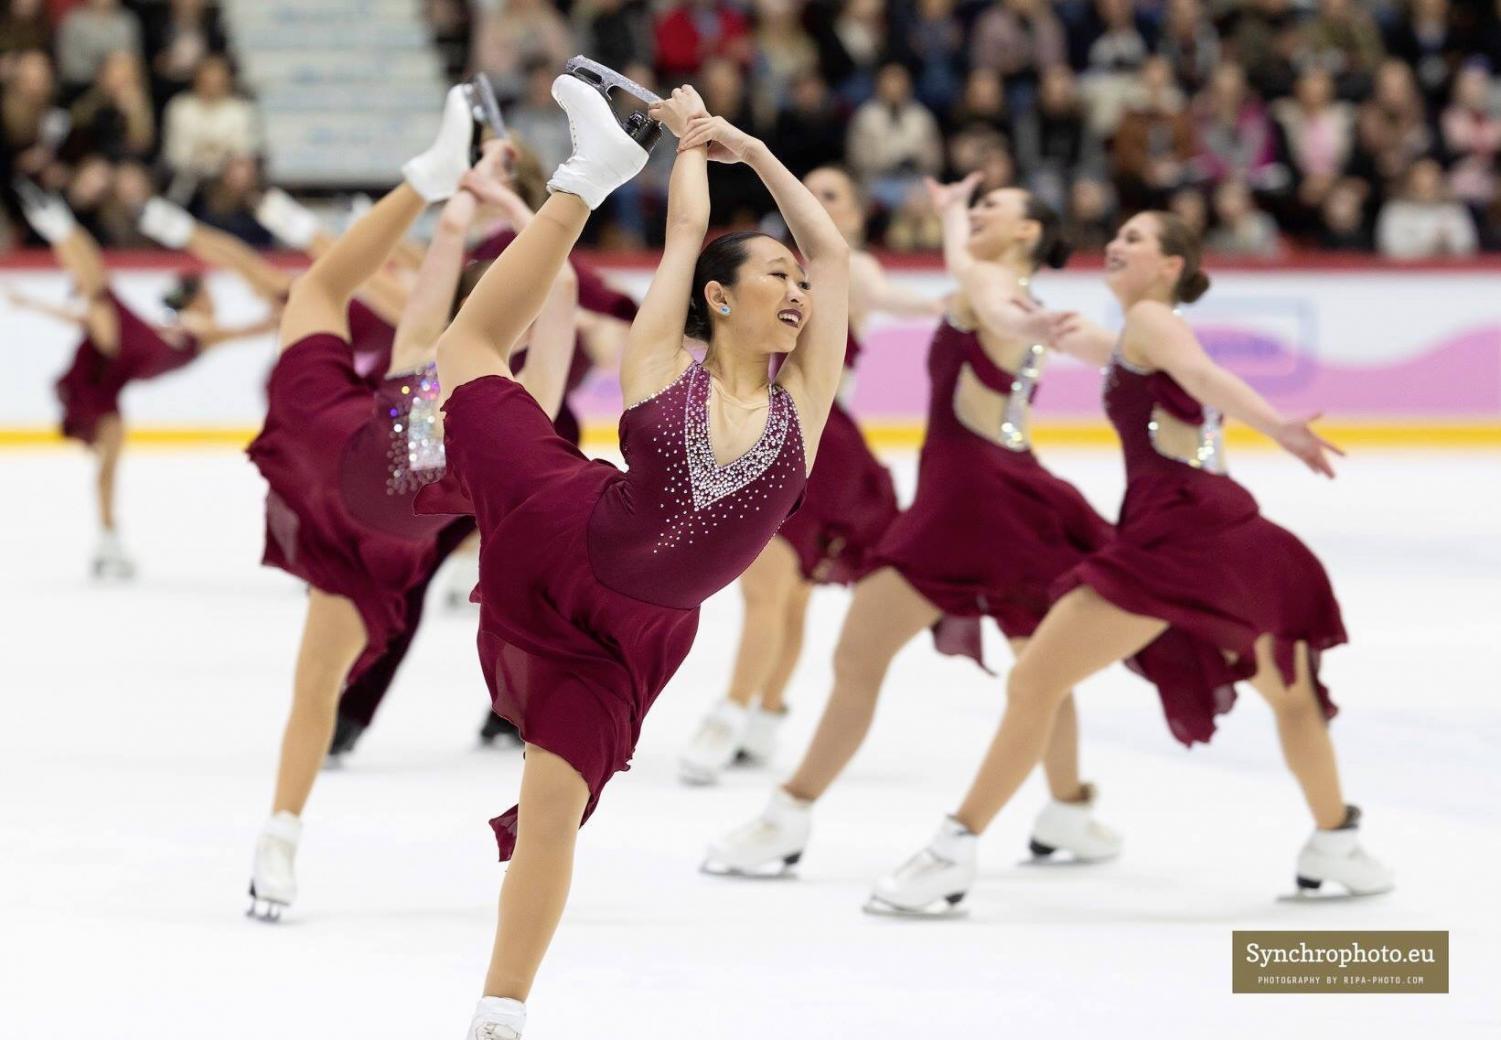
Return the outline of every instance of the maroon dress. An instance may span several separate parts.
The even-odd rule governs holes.
[[[175,346],[130,310],[111,292],[103,296],[115,310],[118,323],[118,350],[113,356],[103,353],[87,335],[76,350],[72,364],[55,385],[57,395],[63,407],[62,431],[64,436],[92,444],[97,434],[97,425],[102,418],[118,414],[120,394],[128,383],[151,379],[183,367],[200,357],[200,346],[194,338],[184,335],[182,344]]]
[[[464,521],[415,514],[411,505],[419,488],[442,474],[443,448],[435,433],[437,386],[432,370],[388,377],[374,390],[356,371],[350,342],[329,332],[305,337],[282,352],[271,374],[267,420],[247,452],[268,483],[264,564],[282,569],[320,590],[352,600],[364,624],[368,642],[350,674],[354,677],[377,661],[393,640],[409,637],[414,623],[414,591],[426,586],[445,553],[471,529]]]
[[[1336,711],[1318,677],[1319,652],[1347,641],[1339,608],[1324,568],[1310,550],[1291,533],[1263,518],[1252,495],[1228,476],[1207,469],[1200,457],[1185,461],[1160,453],[1153,442],[1154,407],[1194,426],[1205,423],[1205,409],[1167,374],[1136,369],[1117,356],[1110,368],[1104,395],[1105,410],[1122,440],[1128,481],[1114,540],[1064,576],[1054,589],[1058,596],[1085,584],[1123,611],[1167,620],[1172,627],[1127,663],[1157,685],[1171,732],[1185,744],[1211,739],[1216,717],[1234,705],[1234,683],[1256,673],[1254,642],[1261,634],[1272,634],[1275,661],[1286,683],[1295,679],[1295,643],[1307,642],[1315,689],[1327,718]]]
[[[1051,583],[1111,538],[1111,528],[1074,487],[1046,470],[1024,443],[1011,448],[975,433],[959,420],[953,403],[961,372],[966,364],[987,389],[1010,395],[1031,393],[1024,383],[988,358],[976,332],[960,330],[945,319],[935,332],[927,359],[931,392],[926,435],[919,459],[918,485],[913,504],[895,520],[875,551],[875,565],[893,567],[924,597],[945,614],[933,630],[939,651],[970,656],[983,665],[979,619],[989,615],[1008,638],[1030,637],[1049,608]]]
[[[784,524],[778,535],[794,549],[804,581],[848,585],[862,578],[871,568],[870,555],[899,511],[891,475],[871,451],[854,418],[836,400],[821,438],[801,509]],[[861,349],[851,332],[847,345],[845,368],[853,372]]]
[[[389,371],[396,329],[370,308],[356,299],[351,299],[347,313],[354,364],[357,373],[373,388],[379,385]]]
[[[584,777],[590,795],[584,818],[593,812],[605,782],[629,765],[645,714],[689,651],[697,628],[700,603],[735,579],[754,561],[801,498],[806,470],[801,428],[789,393],[773,383],[764,433],[755,445],[725,467],[717,464],[709,438],[709,375],[693,363],[671,386],[624,412],[618,427],[626,471],[586,457],[554,431],[548,418],[519,383],[494,375],[458,386],[445,406],[448,475],[418,495],[418,509],[439,512],[474,510],[481,533],[479,654],[496,712],[516,725],[523,739],[561,756]],[[503,861],[515,848],[516,808],[491,821]]]

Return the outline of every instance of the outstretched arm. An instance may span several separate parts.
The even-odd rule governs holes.
[[[575,321],[578,297],[578,278],[571,265],[564,263],[560,269],[549,290],[547,298],[530,331],[525,366],[518,379],[548,416],[556,417],[563,402],[569,370],[571,366],[577,332]]]
[[[114,354],[118,348],[119,332],[118,315],[106,295],[109,289],[107,271],[98,244],[75,220],[71,211],[62,199],[23,181],[15,186],[24,214],[31,225],[51,246],[57,262],[68,271],[86,304],[85,327],[97,349],[108,356]]]
[[[1265,434],[1318,473],[1331,478],[1335,475],[1327,453],[1342,455],[1342,451],[1313,432],[1309,426],[1319,415],[1289,420],[1240,378],[1215,363],[1202,348],[1186,321],[1164,304],[1152,300],[1135,304],[1127,314],[1125,340],[1153,368],[1164,370],[1195,398]]]
[[[940,219],[945,265],[951,277],[961,279],[975,261],[968,247],[970,233],[967,210],[970,197],[981,179],[981,173],[975,172],[958,182],[944,185],[931,178],[924,178],[924,184],[931,202]]]
[[[1110,364],[1119,335],[1075,313],[1057,314],[1050,345],[1061,352],[1098,367],[1104,367]]]
[[[863,294],[866,310],[904,317],[936,317],[942,314],[944,309],[943,301],[904,287],[892,281],[880,263],[869,253],[857,250],[851,258],[851,294]]]
[[[6,290],[6,299],[14,308],[32,311],[65,323],[80,326],[86,325],[86,314],[82,309],[55,304],[48,301],[12,290]]]

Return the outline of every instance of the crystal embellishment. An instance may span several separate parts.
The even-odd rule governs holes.
[[[391,421],[390,473],[386,491],[392,495],[410,494],[439,477],[446,463],[445,450],[439,424],[438,400],[440,391],[434,363],[412,373],[400,387],[400,405],[394,404],[387,410]]]
[[[744,488],[764,473],[779,457],[790,428],[794,411],[787,390],[773,382],[769,388],[770,399],[765,427],[759,439],[741,455],[723,467],[717,463],[710,437],[708,406],[710,376],[697,364],[691,370],[685,409],[685,443],[693,508],[697,512]]]

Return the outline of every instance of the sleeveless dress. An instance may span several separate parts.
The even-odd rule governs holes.
[[[1123,611],[1167,620],[1171,627],[1126,664],[1157,685],[1170,731],[1184,744],[1209,741],[1215,730],[1215,715],[1228,711],[1235,700],[1234,683],[1255,674],[1254,640],[1266,632],[1274,637],[1274,660],[1285,682],[1293,682],[1296,642],[1307,641],[1314,685],[1326,718],[1337,712],[1318,676],[1319,653],[1347,641],[1339,608],[1325,570],[1315,555],[1291,533],[1262,517],[1253,495],[1218,469],[1211,438],[1191,460],[1161,454],[1154,442],[1156,407],[1187,424],[1206,428],[1206,410],[1165,372],[1136,369],[1117,354],[1108,371],[1104,407],[1123,444],[1127,482],[1115,540],[1065,575],[1054,588],[1057,596],[1085,584]]]
[[[797,505],[807,478],[801,426],[789,392],[772,383],[765,430],[756,444],[726,466],[717,464],[709,438],[710,375],[695,362],[668,388],[623,412],[618,428],[626,470],[586,457],[555,432],[547,416],[519,383],[499,376],[480,377],[455,389],[445,406],[448,473],[418,495],[417,509],[439,513],[473,510],[481,532],[479,654],[496,712],[517,726],[523,739],[562,757],[584,777],[590,795],[583,819],[593,813],[605,782],[629,765],[644,716],[692,646],[702,601],[732,582],[751,564]],[[491,821],[502,860],[509,859],[516,839],[516,808]]]
[[[890,473],[873,454],[855,420],[836,399],[822,434],[802,508],[782,526],[778,536],[794,548],[803,580],[827,584],[852,584],[871,570],[870,555],[898,513],[897,498]],[[845,371],[854,371],[861,348],[852,333],[846,345]]]
[[[1004,371],[989,358],[974,331],[960,330],[946,318],[934,333],[927,361],[931,388],[927,430],[920,456],[917,491],[912,505],[895,520],[875,551],[875,565],[892,567],[945,616],[934,627],[935,646],[942,652],[969,656],[982,665],[980,618],[992,617],[1008,638],[1030,637],[1049,608],[1052,582],[1110,540],[1113,530],[1073,486],[1041,466],[1018,429],[1007,430],[1009,447],[973,432],[958,418],[953,405],[960,375],[966,364],[987,389],[1013,396],[1019,407],[1036,393],[1035,368],[1024,377]]]
[[[90,444],[96,439],[98,422],[107,416],[118,415],[120,394],[129,383],[152,379],[188,365],[200,356],[200,346],[194,338],[185,336],[183,346],[174,346],[134,313],[115,294],[106,292],[104,296],[114,309],[118,323],[118,351],[112,356],[102,353],[87,334],[77,349],[71,365],[54,386],[63,408],[62,435]]]
[[[375,390],[356,372],[350,342],[330,333],[306,336],[281,353],[268,385],[269,407],[264,427],[246,451],[268,484],[264,564],[284,570],[320,590],[352,600],[368,633],[366,645],[350,674],[353,679],[375,664],[396,640],[408,639],[420,615],[421,593],[444,557],[473,527],[466,521],[417,515],[411,506],[418,489],[442,474],[443,446],[434,433],[438,387],[432,370],[385,378]]]

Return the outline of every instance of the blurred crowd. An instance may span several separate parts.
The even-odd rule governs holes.
[[[871,241],[894,251],[936,247],[940,228],[921,191],[921,177],[957,178],[981,170],[989,183],[1025,185],[1063,213],[1078,248],[1101,248],[1121,215],[1148,206],[1172,209],[1202,230],[1213,252],[1272,258],[1291,248],[1343,250],[1417,258],[1501,250],[1501,198],[1495,179],[1501,127],[1501,0],[590,0],[420,0],[436,45],[452,77],[485,71],[502,97],[511,126],[548,169],[569,151],[568,126],[550,96],[550,83],[565,58],[582,51],[659,90],[691,80],[712,110],[765,140],[796,173],[839,162],[861,177],[871,204]],[[167,189],[202,218],[259,243],[264,234],[250,217],[260,140],[253,104],[238,95],[213,5],[199,0],[1,0],[0,52],[6,175],[22,173],[59,190],[112,245],[140,245],[126,217],[144,192]],[[614,197],[591,230],[598,245],[651,246],[660,226],[671,150],[661,148],[641,178]],[[714,171],[714,221],[720,226],[753,226],[774,208],[750,171],[732,167]]]

